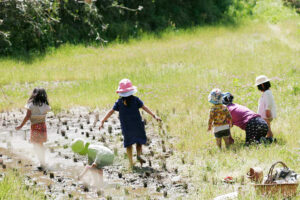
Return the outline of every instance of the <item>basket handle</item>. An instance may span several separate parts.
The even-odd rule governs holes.
[[[278,161],[274,163],[271,167],[269,171],[267,180],[265,182],[266,184],[270,184],[273,183],[272,176],[273,178],[273,171],[276,165],[279,164],[283,165],[283,167],[289,169],[285,163],[281,161]]]

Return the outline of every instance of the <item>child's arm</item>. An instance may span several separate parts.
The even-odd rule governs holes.
[[[23,120],[23,121],[20,126],[18,126],[14,129],[19,130],[20,130],[30,118],[31,116],[31,112],[28,108],[26,115]]]
[[[210,114],[208,122],[208,130],[206,131],[211,131],[212,127],[213,117],[213,112],[214,111],[210,110]]]
[[[230,127],[233,127],[232,117],[231,114],[228,109],[226,109],[227,111],[226,110],[227,114],[226,115],[227,121]]]
[[[270,119],[272,118],[271,111],[272,110],[267,110],[265,111],[266,113],[266,119],[264,119],[267,123],[270,130]]]
[[[269,92],[264,93],[266,94],[265,98],[266,98],[265,106],[266,106],[265,114],[266,114],[267,121],[271,121],[269,119],[273,118],[272,117],[271,109],[272,109],[274,102],[274,100],[272,94]]]
[[[82,171],[78,177],[79,181],[87,172],[87,171],[93,168],[96,168],[96,163],[95,162],[91,165],[86,165],[86,166],[83,171]]]
[[[144,105],[142,107],[143,111],[144,110],[154,118],[158,121],[162,121],[159,117],[154,114],[153,113],[149,108]]]
[[[112,108],[105,116],[101,121],[101,123],[99,127],[99,131],[102,127],[103,129],[104,122],[108,120],[107,119],[114,113],[114,111]]]
[[[272,118],[271,111],[272,110],[266,110],[265,113],[266,111],[266,115],[267,119],[268,119]]]

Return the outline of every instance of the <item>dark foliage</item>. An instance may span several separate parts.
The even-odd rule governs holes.
[[[300,13],[300,0],[284,0],[284,1],[286,5],[294,7],[296,9],[297,13]]]
[[[142,32],[159,31],[169,27],[176,28],[183,28],[191,26],[217,22],[221,19],[228,8],[231,4],[233,0],[116,0],[87,0],[83,1],[73,0],[0,0],[0,55],[6,55],[17,53],[44,52],[47,47],[56,47],[63,43],[91,43],[115,40],[115,39],[124,40],[138,35]]]

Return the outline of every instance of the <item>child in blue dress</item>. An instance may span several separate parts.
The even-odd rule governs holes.
[[[148,108],[144,104],[139,98],[132,95],[137,92],[137,88],[133,85],[129,79],[122,79],[119,84],[119,86],[116,92],[118,93],[120,97],[115,103],[113,107],[106,115],[101,121],[99,129],[103,128],[104,123],[115,111],[119,112],[120,121],[121,125],[122,133],[124,137],[124,147],[126,148],[129,161],[130,168],[134,167],[133,166],[132,149],[132,145],[136,143],[137,159],[141,164],[147,162],[141,157],[142,151],[142,145],[146,143],[147,140],[146,135],[144,124],[141,116],[139,110],[141,108],[151,115],[154,118],[158,121],[162,120],[157,116]]]

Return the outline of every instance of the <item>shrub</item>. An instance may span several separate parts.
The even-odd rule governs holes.
[[[1,45],[0,52],[2,54],[6,54],[10,53],[15,50],[19,52],[30,51],[28,50],[35,49],[39,51],[44,51],[47,46],[53,44],[54,25],[58,21],[52,13],[56,11],[51,7],[51,3],[49,0],[39,1],[26,1],[11,0],[0,2],[0,18],[2,22],[0,25],[1,32],[0,33],[0,41]]]
[[[32,51],[43,52],[49,46],[58,46],[59,44],[68,42],[73,43],[88,41],[100,40],[100,33],[103,28],[100,14],[98,12],[97,8],[91,3],[86,3],[73,0],[53,0],[55,1],[45,0],[41,1],[35,0],[26,0],[20,1],[18,0],[0,1],[0,31],[0,53],[5,55],[13,53],[28,53]]]
[[[253,10],[253,15],[257,18],[274,23],[276,23],[280,20],[286,19],[297,14],[294,12],[292,12],[290,8],[285,6],[282,0],[258,0],[256,5]]]

